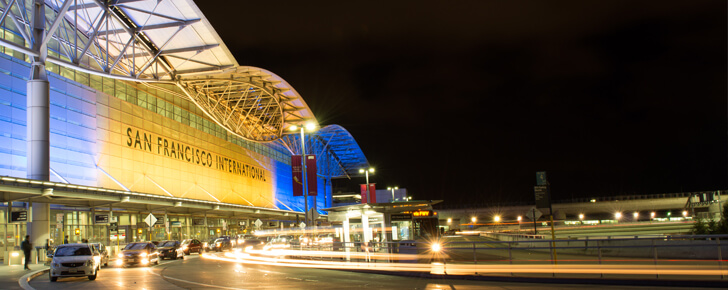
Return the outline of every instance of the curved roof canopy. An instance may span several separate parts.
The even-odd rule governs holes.
[[[19,51],[33,58],[34,65],[43,65],[48,62],[104,77],[139,82],[159,82],[177,85],[212,119],[231,133],[247,140],[265,142],[276,140],[282,136],[282,129],[292,124],[315,120],[311,111],[295,90],[281,78],[260,68],[240,67],[215,30],[192,0],[0,0],[0,18],[4,26],[22,37],[23,42],[0,39],[0,45]],[[46,5],[35,5],[36,1]]]
[[[305,135],[305,144],[307,154],[314,154],[318,156],[317,163],[320,172],[333,178],[357,176],[359,168],[368,168],[369,164],[363,152],[351,134],[345,129],[338,125],[329,125],[316,131]],[[300,134],[287,134],[279,141],[295,154],[301,154]]]

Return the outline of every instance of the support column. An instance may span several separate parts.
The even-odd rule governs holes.
[[[362,237],[363,239],[363,243],[368,243],[371,239],[371,229],[369,226],[368,216],[366,213],[362,213],[361,217],[362,225],[362,229],[363,233]]]
[[[28,81],[27,86],[27,170],[27,178],[37,180],[49,181],[50,172],[49,155],[49,81],[34,79]]]
[[[350,261],[350,250],[351,246],[350,243],[350,239],[349,232],[350,234],[349,225],[349,218],[347,215],[343,222],[342,226],[343,230],[343,235],[342,240],[344,243],[344,247],[346,255],[346,261]]]
[[[48,181],[50,173],[49,160],[49,84],[47,77],[45,66],[45,61],[47,50],[43,42],[45,35],[45,4],[43,0],[34,0],[32,8],[31,31],[33,42],[30,47],[35,51],[40,51],[40,56],[31,57],[31,70],[29,79],[27,83],[27,106],[26,110],[27,118],[26,122],[27,130],[27,150],[26,154],[27,158],[27,165],[26,174],[29,179]]]
[[[50,204],[46,203],[40,203],[34,202],[31,206],[31,222],[27,222],[27,232],[30,237],[33,247],[45,246],[46,240],[50,239]],[[36,252],[34,248],[33,253],[35,254]],[[43,261],[43,259],[38,259],[39,261]]]

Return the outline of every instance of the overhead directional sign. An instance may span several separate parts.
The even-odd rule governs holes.
[[[150,226],[154,225],[157,221],[157,219],[154,215],[150,213],[145,219],[144,221]]]

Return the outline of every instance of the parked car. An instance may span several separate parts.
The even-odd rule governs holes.
[[[167,241],[163,241],[158,244],[158,249],[160,258],[163,259],[167,258],[175,260],[179,258],[184,258],[185,253],[180,242],[173,240],[169,240]]]
[[[100,266],[100,253],[93,248],[90,244],[80,243],[75,244],[69,244],[59,245],[54,252],[49,273],[50,282],[56,282],[59,277],[80,277],[87,276],[89,280],[96,280]]]
[[[91,244],[100,254],[100,262],[104,267],[108,266],[109,256],[108,250],[107,250],[106,246],[100,243],[91,243]]]
[[[219,251],[232,250],[233,246],[232,240],[228,237],[220,237],[215,240],[212,245],[211,250],[214,251]]]
[[[202,253],[203,249],[203,245],[204,246],[202,242],[196,239],[187,239],[182,241],[181,245],[185,255],[189,255],[194,252],[198,253]]]
[[[149,242],[135,242],[126,245],[122,252],[117,255],[117,260],[116,264],[119,266],[132,265],[140,265],[145,266],[153,263],[155,264],[159,264],[159,253],[156,247],[153,243]]]
[[[239,243],[239,247],[245,252],[247,252],[251,250],[262,250],[264,249],[266,244],[265,240],[261,239],[259,239],[252,237],[254,238],[248,238],[244,240],[243,240]]]
[[[208,241],[203,243],[203,250],[206,251],[214,251],[215,249],[215,242],[217,238],[212,238]]]

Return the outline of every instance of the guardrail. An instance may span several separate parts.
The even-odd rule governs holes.
[[[547,266],[589,265],[598,269],[602,265],[607,268],[619,265],[630,265],[651,266],[655,268],[672,267],[676,269],[688,269],[692,266],[710,267],[724,279],[728,271],[724,271],[724,256],[728,251],[727,235],[693,235],[691,236],[665,236],[575,240],[548,240],[544,239],[508,241],[464,241],[442,238],[432,241],[408,241],[376,243],[349,242],[351,243],[336,242],[328,244],[301,246],[290,249],[313,251],[308,259],[339,261],[343,260],[366,263],[389,262],[430,263],[434,261],[462,265],[509,265],[518,266],[530,265]],[[436,252],[432,247],[434,243],[440,244],[440,249]],[[661,273],[657,270],[654,274],[658,279]]]

